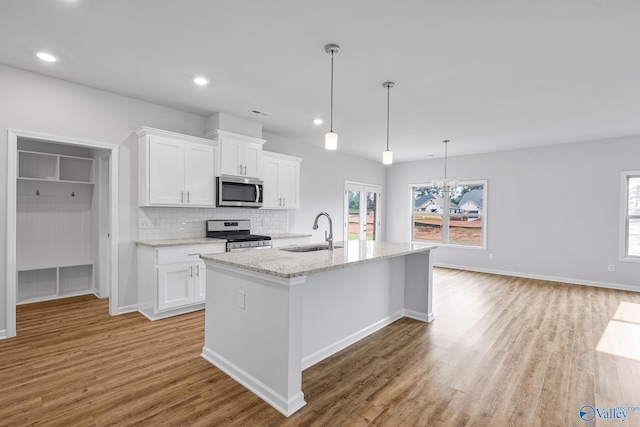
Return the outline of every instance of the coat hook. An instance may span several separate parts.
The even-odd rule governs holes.
[[[72,192],[71,195],[71,197],[75,197],[75,192]]]
[[[36,195],[38,195],[39,197],[40,193],[39,189],[38,188],[36,191]]]

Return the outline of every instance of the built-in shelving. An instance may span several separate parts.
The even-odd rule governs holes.
[[[34,269],[18,270],[17,304],[19,304],[93,293],[93,263],[89,264],[64,266]]]
[[[63,155],[26,151],[19,150],[18,153],[18,179],[67,182],[90,184],[94,183],[93,165],[94,161],[92,158],[87,158]]]
[[[92,206],[94,187],[94,158],[44,152],[57,149],[51,144],[43,144],[43,151],[18,150],[17,213],[17,303],[20,304],[86,294],[94,293],[93,231]]]

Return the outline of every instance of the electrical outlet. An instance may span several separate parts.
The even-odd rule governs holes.
[[[611,272],[615,272],[615,265],[613,264],[609,264],[608,267],[608,271]]]
[[[494,254],[493,253],[489,253],[488,255],[488,259],[491,260],[495,259],[494,258]]]
[[[238,291],[238,307],[242,309],[245,309],[245,292],[243,291]]]

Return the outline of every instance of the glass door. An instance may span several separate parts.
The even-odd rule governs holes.
[[[377,240],[380,227],[380,186],[362,184],[358,183],[345,182],[345,202],[344,200],[345,211],[344,215],[345,221],[345,226],[344,235],[347,240]]]

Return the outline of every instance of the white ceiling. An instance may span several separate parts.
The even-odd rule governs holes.
[[[363,0],[47,0],[0,0],[0,63],[206,116],[219,111],[262,123],[264,131],[323,146],[324,133],[328,131],[330,59],[323,46],[337,42],[342,48],[335,58],[334,130],[340,135],[338,150],[379,161],[386,142],[386,91],[381,84],[389,79],[397,83],[391,91],[391,145],[396,161],[418,160],[429,155],[443,156],[443,139],[450,139],[450,156],[640,134],[640,0],[405,0],[385,1]],[[34,57],[37,50],[49,50],[61,59],[47,65]],[[212,83],[199,88],[191,81],[196,74],[206,76]],[[272,114],[262,118],[248,112],[254,108]],[[326,119],[321,127],[311,123],[316,116]]]

